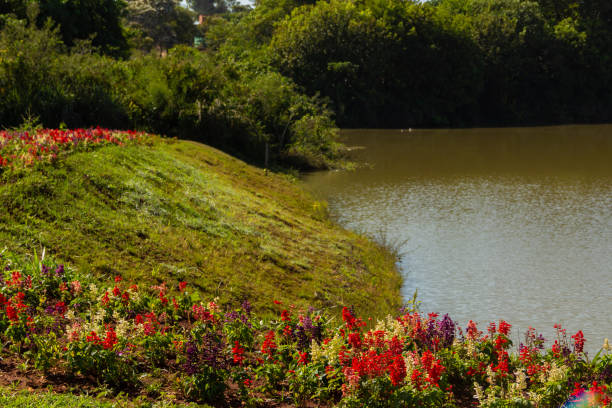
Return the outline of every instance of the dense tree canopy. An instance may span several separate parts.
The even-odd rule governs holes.
[[[228,12],[233,4],[238,3],[233,0],[188,0],[189,5],[195,12],[199,14],[206,15],[216,14]]]
[[[192,12],[180,6],[178,0],[127,0],[127,22],[129,26],[138,30],[145,36],[139,45],[143,48],[151,48],[146,46],[146,40],[150,41],[150,45],[156,45],[163,49],[168,49],[177,44],[192,44],[194,36],[198,33],[194,26],[195,14]]]
[[[124,12],[125,4],[123,0],[39,0],[40,10],[39,19],[41,23],[50,18],[59,25],[63,41],[70,46],[78,39],[91,39],[93,45],[101,47],[105,52],[117,55],[127,52],[127,43],[120,23],[120,19]]]
[[[79,40],[90,40],[93,45],[99,48],[102,52],[116,56],[126,56],[128,52],[128,45],[121,22],[126,3],[122,0],[3,0],[0,3],[0,17],[11,15],[24,20],[28,15],[37,16],[38,27],[42,27],[49,19],[59,27],[62,40],[68,46],[72,46]]]
[[[46,124],[57,125],[59,121],[80,125],[128,123],[135,127],[168,134],[200,138],[246,155],[260,156],[265,144],[276,157],[318,166],[335,154],[334,123],[347,127],[487,126],[612,121],[612,1],[600,0],[256,0],[253,10],[228,0],[191,0],[185,9],[178,0],[7,0],[0,2],[0,58],[0,127],[13,126],[31,113]],[[177,45],[191,45],[195,36],[205,36],[205,51]],[[202,25],[194,25],[198,13],[208,14]],[[108,55],[127,58],[125,64],[109,59]]]
[[[380,126],[385,127],[489,125],[612,120],[612,84],[607,64],[610,60],[612,37],[610,18],[611,3],[597,0],[570,1],[500,0],[438,0],[426,3],[398,0],[332,1],[297,8],[274,28],[271,46],[273,64],[312,94],[320,93],[332,100],[340,123],[345,126]]]

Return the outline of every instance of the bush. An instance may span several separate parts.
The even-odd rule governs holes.
[[[48,25],[39,29],[20,20],[8,19],[0,35],[0,127],[17,127],[27,116],[37,116],[44,127],[55,128],[61,124],[70,128],[87,127],[130,128],[195,140],[221,147],[252,161],[263,164],[265,147],[268,143],[272,162],[309,167],[327,167],[336,160],[335,135],[331,113],[315,98],[309,98],[299,93],[291,81],[277,73],[269,71],[256,76],[249,67],[229,61],[220,61],[191,47],[179,46],[171,50],[165,59],[149,55],[128,61],[120,61],[96,54],[94,49],[84,43],[68,53],[62,45],[57,30]]]

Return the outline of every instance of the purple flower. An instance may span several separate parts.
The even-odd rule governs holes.
[[[304,330],[308,331],[312,331],[312,330],[314,326],[313,326],[311,318],[308,316],[306,316],[302,319],[302,323]]]
[[[305,333],[305,329],[301,326],[297,326],[295,332],[294,332],[297,342],[298,348],[301,350],[305,350],[309,347],[310,343],[310,339],[308,335]]]
[[[186,361],[183,366],[186,373],[192,375],[197,372],[198,362],[198,350],[196,344],[192,342],[187,343],[185,351],[186,355]]]
[[[55,272],[56,276],[60,277],[64,275],[64,266],[65,265],[61,264],[56,268]]]
[[[455,324],[449,316],[448,314],[444,314],[443,319],[439,323],[439,328],[443,342],[445,347],[451,346],[454,340],[455,336]]]
[[[235,311],[230,311],[225,314],[225,322],[232,322],[237,319],[239,318],[239,314]]]
[[[247,301],[249,300],[244,300],[242,304],[242,308],[247,315],[250,315],[252,308],[251,304]]]

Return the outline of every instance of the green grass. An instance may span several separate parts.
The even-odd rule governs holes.
[[[401,282],[392,255],[367,239],[338,227],[328,219],[324,204],[317,202],[296,183],[283,176],[265,172],[202,144],[183,141],[155,142],[152,146],[106,147],[90,152],[73,154],[59,161],[4,178],[0,185],[0,247],[27,254],[45,249],[57,258],[78,269],[106,279],[117,274],[144,284],[156,284],[163,281],[174,284],[183,279],[192,284],[207,298],[219,297],[220,303],[237,303],[247,298],[259,312],[269,310],[273,299],[298,306],[312,306],[337,310],[339,305],[354,305],[361,313],[375,317],[395,311],[401,304],[399,292]]]
[[[122,407],[129,408],[177,408],[181,407],[198,408],[212,408],[208,405],[190,404],[176,404],[164,401],[153,403],[142,401],[134,401],[122,397],[110,399],[97,396],[77,395],[69,393],[58,394],[51,391],[41,392],[33,392],[29,390],[18,390],[5,387],[0,387],[0,406],[4,408],[64,408],[68,407],[73,408],[118,408]]]

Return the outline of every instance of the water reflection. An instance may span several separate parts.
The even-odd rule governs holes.
[[[448,312],[464,325],[470,318],[485,322],[504,318],[522,330],[532,325],[551,338],[553,323],[561,323],[571,331],[584,330],[589,351],[598,348],[604,337],[612,337],[612,316],[610,312],[612,281],[612,126],[568,126],[545,128],[401,131],[351,131],[343,134],[348,144],[365,147],[354,151],[355,158],[372,166],[352,172],[327,172],[308,175],[306,184],[329,200],[331,212],[347,227],[375,234],[383,227],[390,240],[399,242],[407,238],[402,269],[405,276],[403,292],[407,299],[417,287],[424,311]]]

